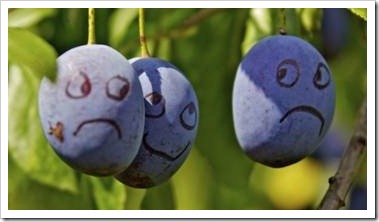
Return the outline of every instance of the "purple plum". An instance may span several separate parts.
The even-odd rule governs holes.
[[[56,82],[52,82],[47,78],[43,78],[39,92],[39,114],[45,136],[59,157],[74,169],[87,174],[98,176],[110,176],[121,172],[127,168],[135,157],[142,140],[144,124],[144,105],[141,87],[134,69],[125,57],[111,47],[104,45],[85,45],[76,47],[62,54],[57,60],[57,77]]]
[[[199,118],[199,113],[197,97],[190,83],[178,68],[163,60],[149,57],[150,58],[136,58],[131,60],[131,64],[138,73],[145,101],[145,125],[142,143],[136,158],[131,165],[123,172],[115,177],[121,182],[129,186],[140,188],[146,188],[154,186],[167,181],[180,167],[188,156],[196,136]]]
[[[235,79],[232,98],[233,119],[236,136],[241,147],[251,159],[258,162],[271,167],[283,167],[294,163],[309,155],[316,149],[328,130],[333,118],[335,106],[335,88],[330,69],[321,54],[311,45],[298,37],[283,35],[274,35],[263,39],[250,49],[239,65]]]

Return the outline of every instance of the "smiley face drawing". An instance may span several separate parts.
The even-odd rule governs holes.
[[[233,88],[232,102],[234,126],[237,139],[241,147],[251,159],[271,167],[282,167],[297,162],[313,152],[322,140],[332,122],[335,106],[335,88],[330,70],[325,60],[315,48],[300,38],[292,36],[277,35],[264,38],[253,47],[243,59],[238,68]]]
[[[55,84],[46,78],[42,80],[39,93],[39,114],[45,136],[59,157],[76,170],[92,175],[101,176],[114,175],[126,169],[135,157],[142,139],[144,122],[144,105],[141,86],[134,70],[127,60],[115,50],[105,45],[87,45],[74,48],[61,55],[57,60],[57,78]]]
[[[191,84],[177,68],[171,64],[163,60],[156,58],[136,58],[131,60],[132,65],[138,73],[145,101],[145,124],[144,133],[141,146],[139,152],[130,167],[115,177],[120,181],[126,185],[138,188],[146,188],[154,186],[168,180],[179,168],[182,165],[189,153],[196,135],[199,117],[198,102]]]

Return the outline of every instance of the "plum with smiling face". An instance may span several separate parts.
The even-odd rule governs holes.
[[[84,173],[99,176],[113,175],[122,172],[132,161],[136,155],[142,139],[144,123],[144,105],[141,86],[138,81],[135,71],[127,60],[115,50],[105,45],[86,45],[73,48],[60,56],[57,60],[57,79],[55,84],[45,77],[42,81],[39,92],[39,114],[45,136],[59,157],[72,167]]]
[[[303,40],[293,36],[278,35],[267,37],[260,41],[248,52],[239,65],[234,84],[232,101],[234,128],[239,144],[251,159],[271,167],[282,167],[297,162],[314,151],[325,135],[332,121],[335,107],[335,88],[329,68],[325,60],[315,48]]]
[[[139,152],[131,165],[123,172],[115,177],[121,182],[127,185],[138,188],[147,188],[157,185],[166,181],[178,170],[185,160],[189,153],[196,135],[199,117],[198,102],[194,91],[190,83],[176,67],[166,61],[156,58],[138,58],[130,60],[132,65],[139,75],[139,78],[145,100],[145,126],[143,138]]]

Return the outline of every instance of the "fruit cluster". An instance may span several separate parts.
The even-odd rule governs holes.
[[[177,68],[168,62],[154,58],[139,58],[128,61],[118,52],[110,47],[103,45],[87,45],[74,48],[61,55],[57,60],[58,70],[56,84],[46,78],[42,80],[39,93],[39,108],[40,118],[46,137],[59,157],[74,169],[84,173],[96,176],[114,176],[124,184],[142,188],[154,186],[167,180],[178,170],[188,155],[196,135],[199,115],[198,102],[191,84]]]
[[[82,172],[97,176],[113,176],[126,185],[141,188],[151,187],[167,180],[180,168],[190,151],[196,136],[199,117],[198,101],[191,85],[179,69],[167,62],[157,58],[145,57],[128,60],[115,50],[105,45],[87,45],[71,49],[58,58],[58,72],[56,84],[44,77],[40,87],[39,100],[40,117],[45,135],[57,154],[70,166]],[[237,138],[241,147],[251,159],[271,167],[282,167],[296,162],[311,154],[323,139],[332,121],[335,104],[335,89],[330,70],[325,60],[315,48],[303,40],[294,36],[278,35],[264,38],[250,50],[239,65],[235,79],[232,98],[233,118]]]

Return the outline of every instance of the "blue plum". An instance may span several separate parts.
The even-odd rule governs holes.
[[[351,210],[367,210],[367,188],[365,184],[354,184],[354,185],[351,190],[350,195],[350,200],[348,205],[348,209]]]
[[[347,146],[348,138],[345,132],[340,129],[331,127],[329,131],[326,134],[323,140],[320,144],[316,151],[312,153],[311,157],[312,157],[320,161],[327,163],[331,163],[339,161],[342,157],[345,147]]]
[[[145,101],[145,124],[143,140],[139,152],[130,167],[115,177],[121,182],[127,185],[138,188],[147,188],[157,185],[166,181],[178,170],[185,160],[190,151],[196,135],[199,117],[198,101],[195,93],[190,83],[185,77],[180,70],[168,62],[157,58],[136,58],[131,60],[132,65],[139,75],[139,79],[141,84]]]
[[[335,89],[330,70],[325,60],[313,46],[298,37],[283,35],[275,35],[264,38],[253,47],[242,60],[238,68],[233,88],[232,103],[234,127],[237,139],[241,147],[251,159],[271,167],[282,167],[295,163],[313,152],[318,146],[328,129],[332,121],[335,107]]]
[[[348,41],[349,33],[349,13],[347,9],[341,8],[324,8],[323,11],[323,16],[321,24],[321,34],[323,45],[325,55],[327,58],[331,58],[337,55],[346,45]]]
[[[86,45],[73,48],[61,55],[57,60],[57,81],[53,82],[46,78],[42,80],[39,92],[39,114],[44,133],[47,139],[60,158],[73,168],[84,173],[97,176],[105,176],[114,175],[123,171],[129,166],[137,154],[142,139],[144,124],[144,104],[141,87],[134,69],[124,57],[111,47],[104,45]]]

